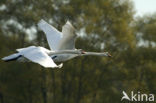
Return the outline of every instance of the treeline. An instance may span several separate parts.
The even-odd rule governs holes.
[[[1,58],[15,52],[15,49],[26,47],[32,45],[43,46],[49,49],[44,33],[37,28],[37,24],[40,19],[44,19],[61,31],[62,26],[68,19],[72,22],[76,29],[78,34],[82,34],[84,36],[79,36],[76,42],[76,48],[81,48],[87,51],[109,51],[113,56],[113,58],[106,58],[88,56],[86,57],[78,57],[72,60],[65,62],[62,69],[46,69],[37,64],[32,63],[30,62],[26,63],[10,62],[6,63],[0,60],[0,103],[121,103],[122,92],[124,89],[129,95],[131,91],[145,93],[150,94],[148,93],[156,94],[156,34],[156,14],[140,17],[134,17],[135,9],[134,11],[133,3],[129,0],[92,0],[88,1],[84,0],[68,0],[64,1],[58,0],[57,1],[53,0],[0,0],[0,58]]]

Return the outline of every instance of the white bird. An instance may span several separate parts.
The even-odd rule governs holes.
[[[81,49],[75,49],[75,40],[76,36],[75,29],[69,21],[67,21],[65,25],[62,28],[62,32],[60,32],[55,28],[43,20],[40,20],[38,24],[39,28],[46,34],[46,36],[49,46],[51,50],[49,50],[43,47],[31,46],[25,48],[17,49],[16,48],[17,53],[11,55],[6,57],[2,58],[2,60],[7,61],[11,61],[15,60],[20,61],[31,61],[35,63],[37,63],[46,68],[61,68],[63,65],[63,63],[62,63],[58,65],[54,63],[57,62],[63,62],[78,56],[94,55],[97,56],[106,56],[111,57],[111,55],[107,52],[100,53],[92,52],[86,52]]]

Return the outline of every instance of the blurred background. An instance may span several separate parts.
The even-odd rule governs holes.
[[[6,63],[0,60],[0,103],[121,103],[122,92],[123,90],[130,95],[130,91],[152,94],[156,94],[156,13],[152,12],[152,13],[141,14],[136,12],[134,1],[130,0],[56,0],[0,0],[0,58],[1,58],[15,52],[15,49],[26,47],[31,45],[42,46],[49,48],[44,33],[38,29],[37,24],[40,19],[43,19],[61,31],[64,24],[69,19],[75,27],[77,32],[79,35],[76,42],[76,48],[80,48],[89,51],[107,51],[112,54],[113,58],[86,56],[88,57],[79,57],[65,62],[62,69],[46,69],[37,64],[31,63],[24,63],[12,62]],[[143,7],[147,10],[149,8]]]

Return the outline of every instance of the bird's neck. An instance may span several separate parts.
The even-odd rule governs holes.
[[[85,56],[90,56],[88,55],[97,56],[107,56],[105,52],[101,53],[93,52],[85,52],[85,53],[80,55]]]
[[[57,51],[51,51],[48,53],[49,55],[62,54],[79,54],[81,53],[77,50],[61,50]]]

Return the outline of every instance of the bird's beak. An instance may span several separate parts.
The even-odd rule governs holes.
[[[82,49],[81,54],[85,54],[87,53],[83,50]]]
[[[108,54],[108,57],[112,57],[112,55],[110,54]]]

